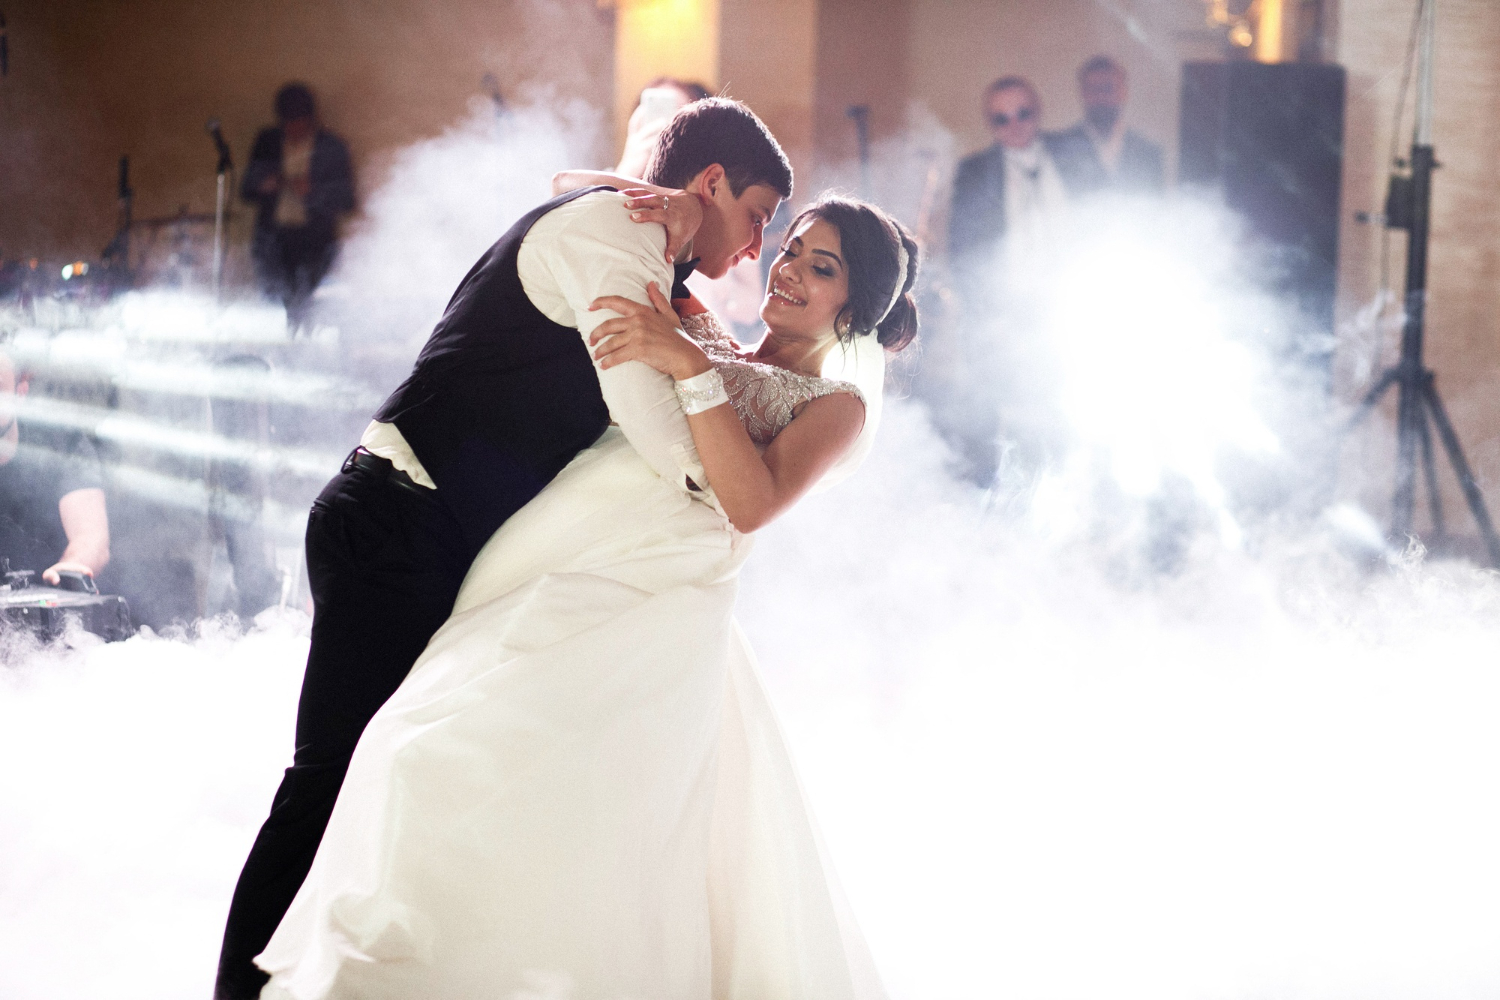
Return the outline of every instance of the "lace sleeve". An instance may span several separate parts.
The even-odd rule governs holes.
[[[739,345],[723,326],[716,314],[711,311],[680,316],[683,331],[700,344],[712,359],[722,355],[737,357]]]
[[[864,396],[854,384],[801,375],[774,366],[739,360],[715,364],[722,376],[731,402],[753,440],[760,445],[766,445],[793,420],[800,407],[811,400],[835,393],[850,393],[864,403]]]
[[[835,393],[850,393],[865,404],[864,394],[852,383],[803,375],[771,365],[753,361],[741,355],[738,345],[711,311],[681,317],[683,331],[698,342],[722,377],[731,403],[753,441],[763,448],[791,422],[802,405],[816,398]]]

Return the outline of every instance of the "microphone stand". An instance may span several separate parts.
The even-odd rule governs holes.
[[[118,224],[116,233],[101,254],[101,261],[105,270],[105,283],[111,293],[130,287],[133,277],[130,267],[130,239],[132,224],[133,191],[129,181],[129,156],[120,156],[118,168]]]
[[[222,135],[219,121],[215,119],[208,123],[207,130],[212,137],[218,152],[214,238],[212,265],[212,285],[215,302],[221,300],[224,254],[224,227],[228,194],[228,179],[233,171],[231,152]]]
[[[1490,565],[1500,567],[1500,542],[1477,482],[1435,386],[1435,376],[1423,360],[1433,170],[1438,166],[1432,140],[1434,49],[1436,0],[1417,0],[1421,5],[1420,69],[1415,126],[1408,176],[1392,175],[1387,201],[1386,226],[1408,231],[1405,310],[1399,362],[1386,370],[1366,395],[1348,424],[1351,429],[1370,413],[1391,386],[1398,387],[1397,431],[1398,435],[1397,468],[1392,510],[1391,537],[1400,544],[1411,532],[1416,494],[1416,456],[1420,451],[1435,536],[1442,538],[1446,534],[1433,448],[1432,429],[1436,429],[1488,553]]]
[[[860,179],[861,197],[867,200],[871,199],[869,119],[870,109],[869,105],[851,105],[846,110],[846,115],[854,124],[860,170]]]

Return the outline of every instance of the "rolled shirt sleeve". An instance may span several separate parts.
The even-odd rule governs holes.
[[[646,286],[653,281],[664,294],[670,294],[674,271],[664,256],[666,235],[662,226],[633,223],[623,205],[624,196],[604,190],[583,196],[544,215],[523,239],[517,266],[525,293],[541,312],[556,323],[577,328],[585,343],[598,325],[619,314],[606,309],[590,312],[589,305],[599,297],[613,294],[649,305]],[[705,491],[709,486],[685,417],[678,403],[671,378],[640,361],[631,361],[603,370],[594,362],[605,404],[629,442],[662,478],[688,491],[690,482]]]

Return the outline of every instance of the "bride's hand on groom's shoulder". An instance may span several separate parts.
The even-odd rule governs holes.
[[[602,322],[589,337],[590,351],[603,370],[631,360],[640,361],[677,380],[686,379],[707,371],[712,367],[701,347],[682,331],[679,318],[665,294],[652,282],[646,286],[651,305],[644,305],[621,296],[603,296],[593,301],[589,310],[609,309],[620,315]]]
[[[703,208],[698,198],[684,190],[639,187],[621,190],[626,199],[625,206],[631,213],[632,220],[641,223],[663,224],[667,232],[666,259],[669,263],[674,261],[679,251],[692,240],[703,220]]]

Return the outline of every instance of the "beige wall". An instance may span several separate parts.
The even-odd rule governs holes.
[[[482,94],[481,77],[492,72],[506,95],[515,96],[523,84],[551,87],[561,96],[581,96],[606,109],[612,92],[613,14],[590,0],[387,0],[261,0],[255,4],[224,0],[14,0],[5,4],[11,50],[10,75],[0,79],[0,252],[95,258],[115,228],[115,163],[122,153],[131,156],[137,218],[165,215],[185,204],[197,213],[213,210],[215,156],[203,122],[217,116],[242,168],[256,129],[271,122],[272,94],[286,79],[306,79],[319,94],[324,118],[352,147],[365,191],[378,180],[384,157],[405,144],[440,132],[465,114],[469,101]],[[242,212],[238,228],[243,236],[249,216]]]
[[[872,143],[896,134],[906,125],[906,105],[911,93],[911,53],[913,5],[909,0],[889,0],[875,5],[861,0],[821,0],[818,13],[818,70],[814,104],[817,157],[823,163],[838,163],[857,159],[858,147],[855,127],[847,112],[851,105],[869,106],[869,130]]]
[[[819,78],[819,0],[606,0],[617,16],[615,59],[615,141],[623,145],[626,122],[644,83],[663,75],[691,79],[750,105],[778,138],[800,175],[811,158],[814,140],[814,95]]]
[[[614,117],[616,145],[623,146],[628,120],[637,103],[639,92],[652,80],[662,75],[697,82],[714,91],[720,86],[720,0],[618,0],[614,5],[616,16]]]
[[[1434,143],[1441,166],[1435,177],[1430,263],[1427,361],[1494,513],[1500,514],[1500,278],[1500,186],[1495,175],[1500,150],[1500,5],[1491,0],[1441,0],[1439,5]],[[1352,221],[1356,209],[1380,210],[1385,194],[1392,121],[1414,0],[1343,0],[1337,56],[1350,72],[1340,284],[1341,339],[1338,360],[1339,392],[1354,400],[1369,381],[1372,346],[1357,322],[1359,310],[1373,300],[1380,283],[1381,229]],[[1383,516],[1388,509],[1395,393],[1391,393],[1379,420],[1344,452],[1345,467],[1376,469],[1364,498]],[[1450,530],[1471,536],[1475,532],[1445,461],[1440,466]],[[1389,269],[1392,287],[1400,294],[1404,283],[1406,235],[1393,233]],[[1395,360],[1399,332],[1387,331],[1381,364]],[[1403,157],[1411,145],[1411,118],[1409,111],[1397,142]],[[1425,505],[1419,509],[1418,525],[1426,524]]]
[[[814,142],[813,95],[816,87],[818,48],[818,0],[721,0],[721,83],[728,95],[746,101],[760,116],[785,147],[797,175],[805,174]]]

